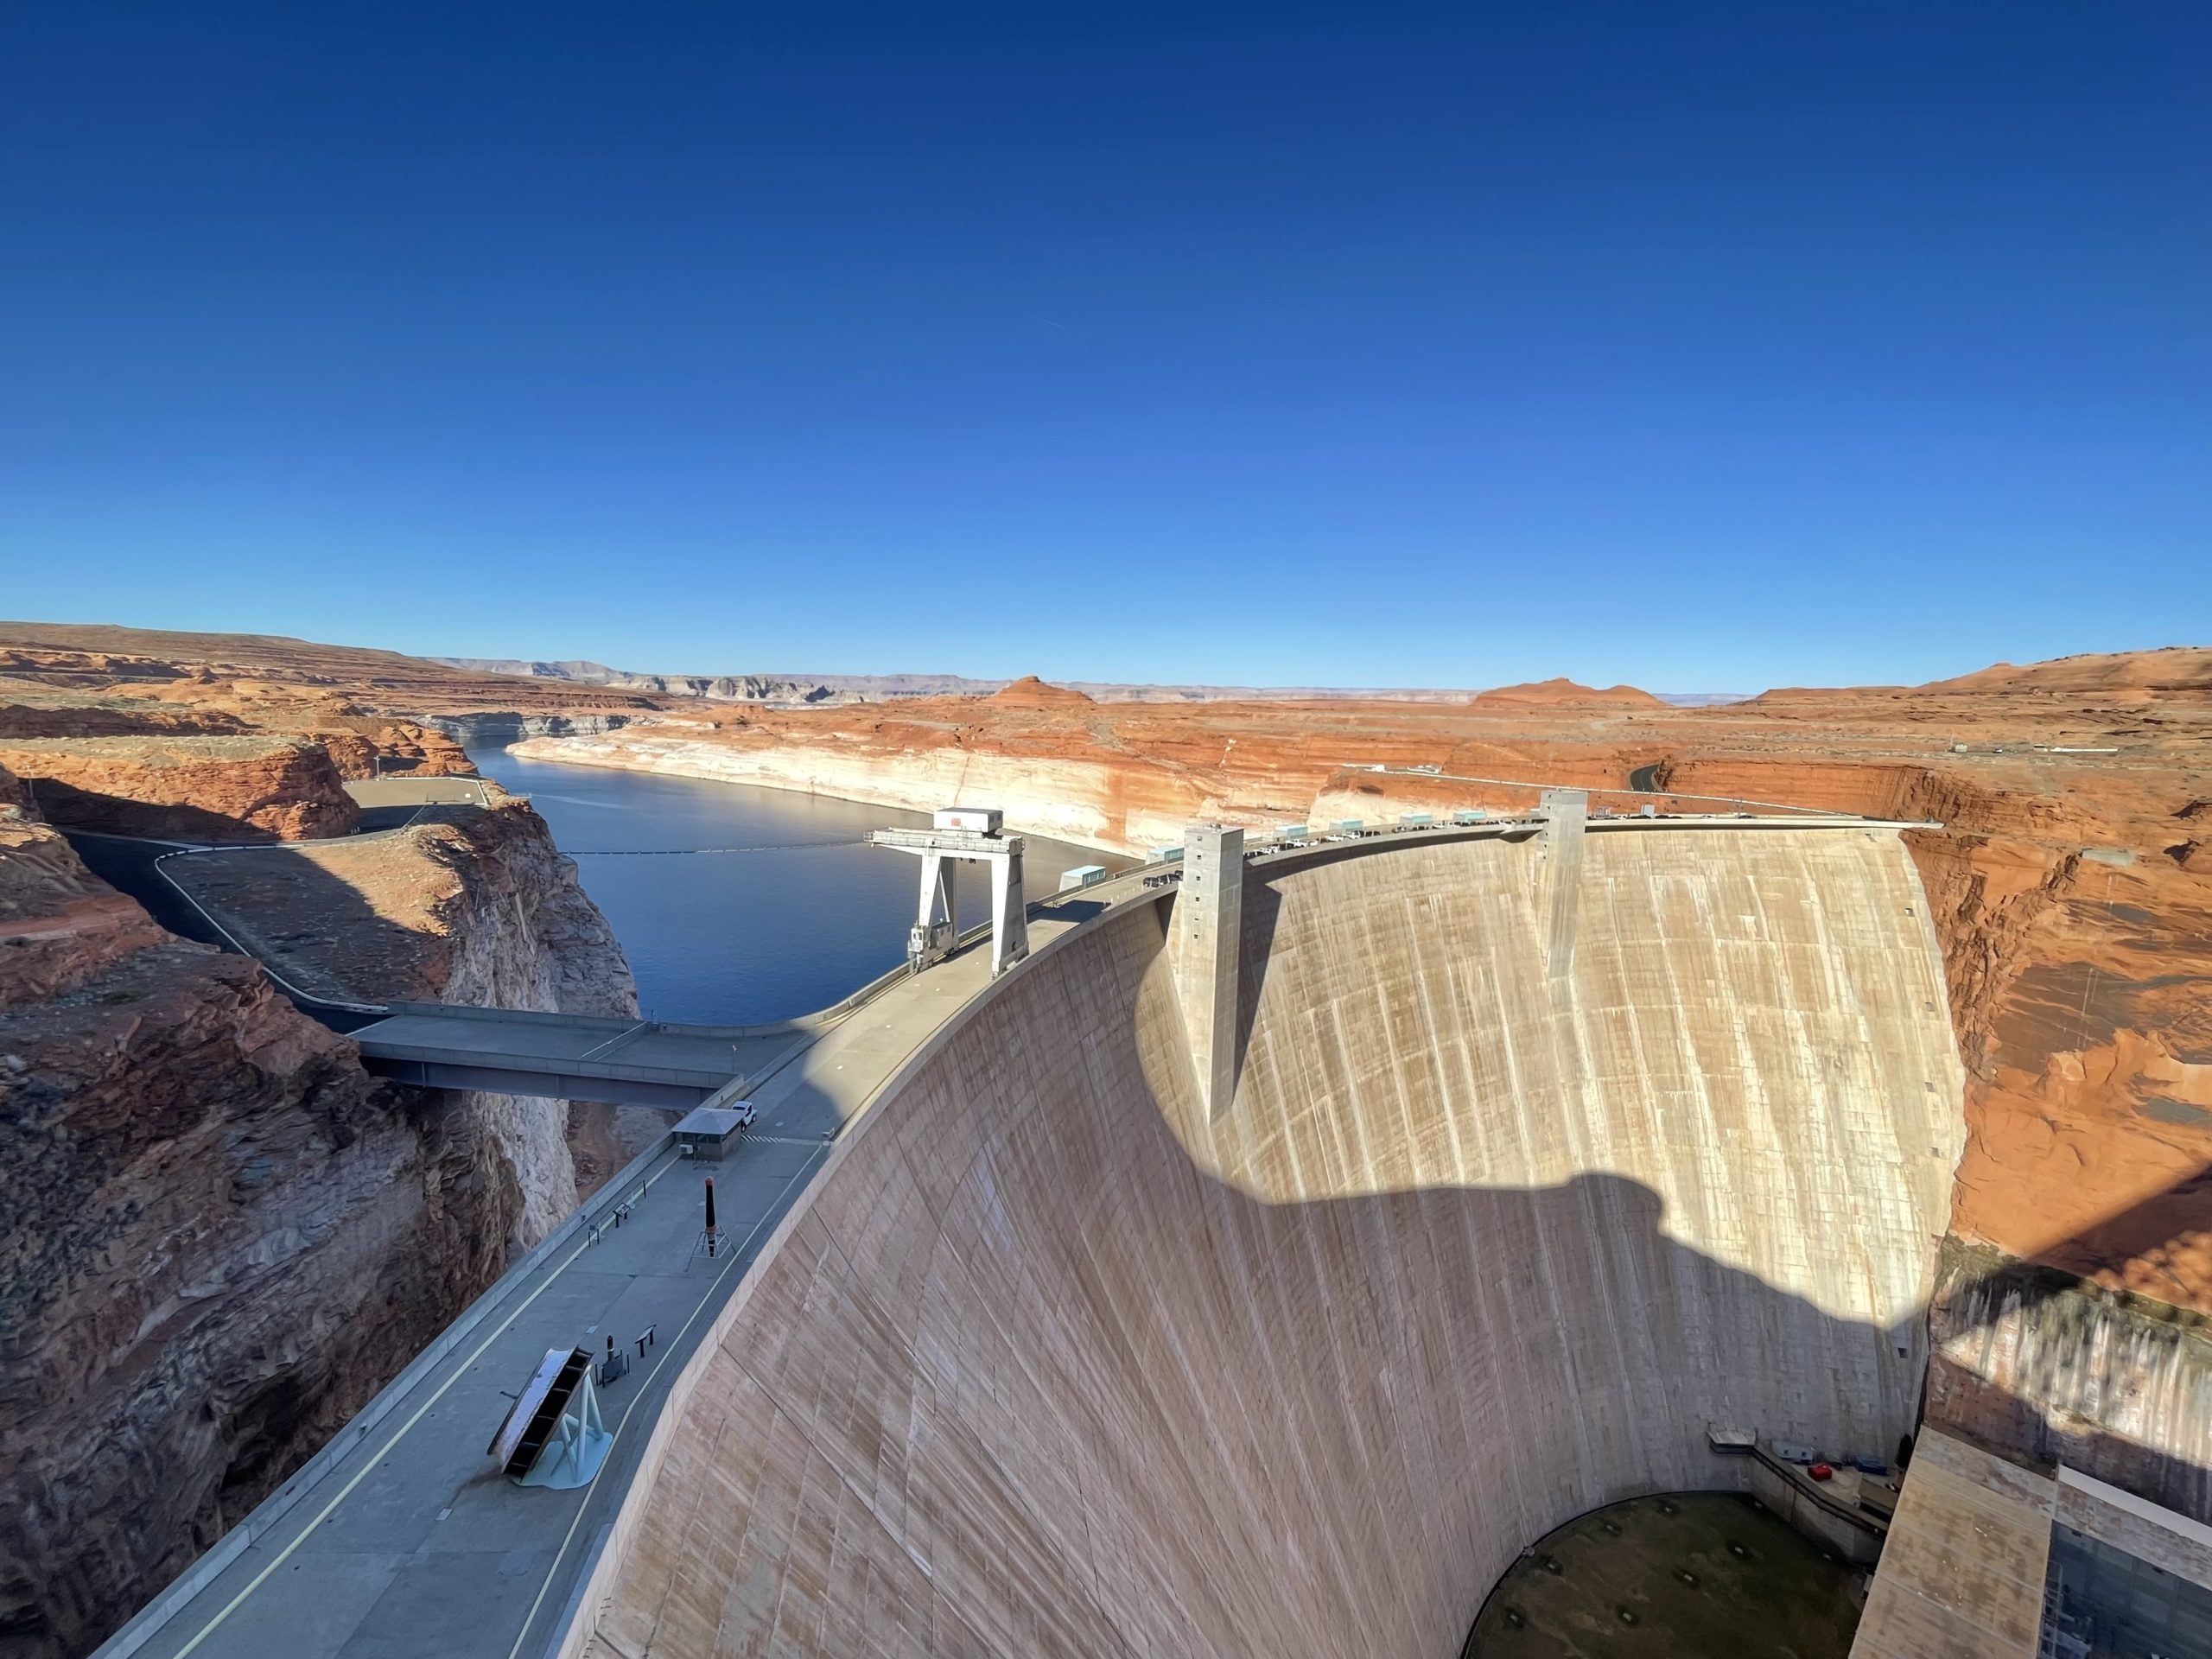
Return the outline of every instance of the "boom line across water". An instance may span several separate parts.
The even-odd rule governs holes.
[[[570,857],[652,856],[671,856],[762,853],[788,850],[810,850],[866,844],[865,837],[788,843],[772,843],[745,847],[721,847],[683,849],[582,849],[568,853]]]

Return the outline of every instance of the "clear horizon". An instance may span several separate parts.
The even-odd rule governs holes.
[[[1473,693],[1574,677],[1560,674],[1539,675],[1531,680],[1468,682],[1454,685],[1349,682],[1256,682],[1133,680],[1039,674],[980,675],[958,670],[902,667],[848,669],[791,668],[774,665],[703,669],[612,663],[589,658],[488,656],[480,652],[401,653],[442,664],[512,664],[524,671],[536,665],[588,667],[628,675],[693,679],[750,677],[803,683],[807,680],[961,679],[975,683],[1005,683],[1029,676],[1053,683],[1160,690],[1247,690],[1262,692],[1286,690]],[[253,633],[301,644],[389,651],[398,649],[373,640],[344,639],[229,628],[174,630],[153,624],[132,624],[68,617],[0,619],[28,625],[234,634]],[[1811,681],[1796,681],[1759,686],[1662,686],[1603,680],[1573,682],[1592,690],[1633,689],[1670,700],[1707,698],[1746,700],[1770,690],[1825,689]],[[2072,658],[2209,649],[2192,642],[2175,641],[2114,652],[2069,652],[2057,658],[1998,659],[1937,677],[1955,678],[1991,668],[2018,667]],[[1835,682],[1832,689],[1910,688],[1928,682]]]
[[[806,10],[379,8],[372,13],[32,3],[11,10],[0,56],[0,205],[16,257],[0,262],[0,609],[49,619],[290,636],[432,656],[592,660],[643,672],[925,673],[1163,684],[1471,688],[1557,677],[1679,693],[1944,679],[1993,664],[2212,639],[2212,245],[2196,207],[2212,192],[2212,112],[2198,86],[2212,25],[2202,8],[1567,6],[1516,15],[1432,7]]]

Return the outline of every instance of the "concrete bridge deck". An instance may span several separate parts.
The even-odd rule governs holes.
[[[294,1478],[99,1651],[108,1659],[222,1654],[262,1659],[365,1659],[397,1653],[453,1653],[518,1658],[558,1651],[594,1623],[582,1605],[646,1459],[706,1341],[787,1211],[805,1195],[839,1139],[1000,987],[1044,972],[1064,950],[1169,897],[1154,864],[1033,906],[1031,959],[993,983],[987,945],[972,936],[944,963],[918,976],[887,976],[833,1014],[772,1034],[707,1037],[632,1022],[404,1008],[385,1021],[381,1064],[546,1065],[566,1095],[598,1065],[708,1077],[726,1063],[742,1071],[761,1117],[719,1166],[686,1166],[664,1140],[513,1268]],[[594,1484],[575,1492],[522,1489],[500,1478],[482,1451],[508,1400],[547,1348],[630,1341],[648,1323],[659,1325],[660,1344],[603,1396],[614,1448]],[[1446,842],[1525,839],[1534,823],[1496,820],[1338,837],[1254,853],[1255,868],[1271,871]],[[709,1270],[689,1260],[700,1221],[696,1176],[716,1173],[721,1220],[741,1247]],[[1635,833],[1768,828],[1774,820],[1593,819],[1592,831]],[[1789,821],[1788,828],[1870,831],[1903,827],[1843,819]],[[645,1190],[620,1229],[607,1226],[613,1206]]]
[[[353,1032],[369,1070],[411,1084],[682,1109],[696,1105],[747,1076],[755,1076],[809,1039],[798,1025],[721,1027],[434,1004],[401,1003],[385,1018]]]

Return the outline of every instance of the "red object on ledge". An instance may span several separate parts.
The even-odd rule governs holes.
[[[1834,1471],[1831,1465],[1824,1462],[1814,1462],[1809,1467],[1808,1472],[1815,1481],[1826,1481],[1831,1478]]]

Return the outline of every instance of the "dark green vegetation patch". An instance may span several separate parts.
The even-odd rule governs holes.
[[[1485,1601],[1465,1648],[1462,1659],[1657,1659],[1679,1656],[1785,1656],[1789,1659],[1847,1659],[1863,1601],[1864,1575],[1824,1552],[1751,1497],[1731,1493],[1688,1493],[1632,1500],[1583,1516],[1543,1538],[1508,1571]]]

